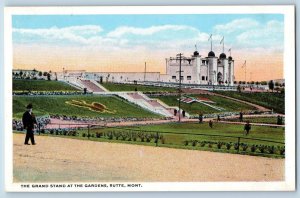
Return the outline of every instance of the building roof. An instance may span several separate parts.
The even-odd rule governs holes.
[[[215,53],[212,51],[211,50],[208,54],[208,57],[215,57]]]

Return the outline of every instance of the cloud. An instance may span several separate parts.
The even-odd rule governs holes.
[[[225,34],[234,32],[247,29],[250,29],[254,27],[256,27],[260,24],[255,20],[247,18],[242,18],[244,19],[237,19],[230,22],[226,24],[224,24],[216,25],[214,28],[215,31],[221,33]]]
[[[108,37],[116,37],[118,38],[128,34],[146,36],[152,35],[154,34],[165,31],[189,31],[198,32],[198,29],[189,26],[181,25],[162,25],[160,26],[153,26],[145,28],[141,28],[125,26],[119,27],[112,31],[107,34]]]
[[[283,22],[272,20],[273,21],[269,21],[265,24],[261,24],[255,28],[247,30],[240,34],[236,37],[237,42],[241,45],[248,46],[246,47],[262,46],[265,48],[269,48],[271,47],[275,49],[279,48],[283,49],[284,26]]]
[[[16,34],[15,38],[19,38],[22,40],[26,40],[26,38],[33,38],[38,37],[41,39],[49,39],[53,40],[66,41],[78,43],[83,43],[87,44],[96,39],[95,36],[99,35],[103,30],[100,26],[92,25],[85,25],[81,26],[72,26],[61,28],[55,27],[47,28],[29,29],[17,28],[13,28],[13,33]],[[31,41],[33,40],[28,39]]]

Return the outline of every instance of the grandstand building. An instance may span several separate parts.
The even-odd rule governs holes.
[[[226,53],[221,53],[218,58],[213,51],[209,52],[207,57],[202,57],[196,50],[190,57],[186,57],[181,60],[181,67],[182,73],[181,78],[181,82],[187,84],[214,85],[226,85],[233,86],[234,80],[234,60],[230,55],[227,59]],[[166,58],[166,73],[162,74],[159,72],[88,72],[80,71],[82,72],[74,71],[65,71],[64,76],[65,78],[70,77],[75,77],[75,76],[92,80],[107,82],[114,82],[118,83],[135,82],[133,81],[141,82],[145,81],[179,83],[179,70],[180,60],[176,57]]]

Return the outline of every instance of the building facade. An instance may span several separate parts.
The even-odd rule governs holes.
[[[214,52],[212,51],[209,52],[207,57],[201,57],[197,51],[195,51],[192,56],[182,58],[181,63],[181,83],[191,84],[214,85],[234,85],[234,61],[231,56],[227,58],[225,53],[221,53],[219,57],[216,57]],[[166,76],[170,79],[164,79],[170,82],[179,82],[179,72],[180,62],[179,57],[171,57],[166,60]]]
[[[187,84],[214,85],[227,85],[232,86],[234,83],[234,61],[230,55],[227,59],[226,53],[221,53],[218,58],[213,51],[209,52],[207,57],[202,57],[196,50],[190,57],[186,57],[182,58],[181,63],[181,82]],[[82,78],[99,81],[106,82],[125,83],[129,83],[135,81],[140,82],[149,81],[158,82],[162,82],[179,83],[179,71],[180,61],[178,57],[171,57],[166,59],[166,73],[162,74],[159,72],[87,72],[83,70],[78,71],[66,70],[61,73],[56,73],[59,79],[69,80],[78,78]]]

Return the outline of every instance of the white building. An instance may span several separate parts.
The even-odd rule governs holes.
[[[214,85],[233,85],[234,81],[234,61],[230,55],[227,59],[226,54],[221,53],[219,57],[216,57],[214,52],[212,51],[209,52],[207,57],[203,57],[199,54],[197,50],[190,57],[186,57],[182,59],[181,64],[182,75],[181,76],[181,82],[187,84]],[[71,80],[71,78],[82,78],[99,81],[106,82],[127,83],[135,81],[140,82],[149,81],[158,82],[162,82],[179,83],[179,67],[180,61],[178,57],[174,58],[166,58],[166,73],[162,74],[159,72],[87,72],[83,70],[78,71],[72,70],[64,70],[64,73],[57,73],[58,79]]]

